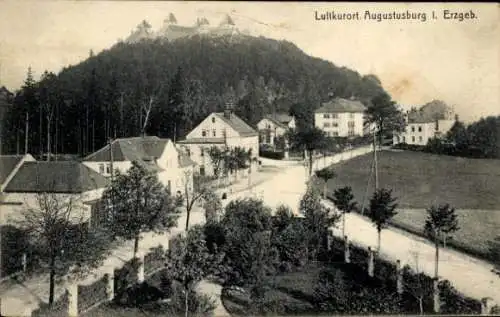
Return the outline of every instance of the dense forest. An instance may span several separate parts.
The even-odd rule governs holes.
[[[46,72],[37,81],[29,69],[23,86],[15,95],[13,104],[4,121],[4,153],[22,153],[26,150],[35,155],[46,153],[71,153],[83,156],[102,147],[109,138],[138,136],[144,134],[180,139],[210,112],[222,110],[227,101],[233,101],[235,112],[251,124],[255,124],[263,115],[274,111],[287,112],[296,116],[301,125],[312,124],[312,112],[332,93],[336,96],[347,98],[354,96],[364,102],[368,102],[383,91],[379,80],[373,75],[362,76],[354,71],[317,58],[310,57],[290,42],[243,35],[214,37],[197,35],[168,42],[164,39],[144,40],[138,43],[128,44],[120,42],[96,55],[91,52],[86,60],[76,65],[65,68],[58,74]]]

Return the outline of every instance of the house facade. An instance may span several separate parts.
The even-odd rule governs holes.
[[[271,115],[267,115],[257,123],[257,127],[259,134],[259,140],[260,144],[267,144],[273,146],[276,144],[276,139],[285,135],[285,133],[291,129],[295,129],[296,127],[295,118],[286,114],[275,114]]]
[[[238,146],[251,151],[253,158],[257,158],[259,149],[259,136],[257,132],[228,108],[223,112],[214,112],[209,115],[197,126],[189,133],[187,134],[185,139],[178,142],[178,146],[181,151],[187,154],[197,165],[196,172],[202,175],[214,175],[213,165],[209,155],[209,149],[214,146],[221,149],[228,148],[233,148]]]
[[[132,161],[136,161],[147,169],[157,174],[159,180],[169,191],[173,195],[179,193],[183,193],[187,187],[189,191],[193,191],[193,172],[195,163],[176,148],[173,142],[169,139],[163,139],[153,136],[117,139],[96,152],[91,154],[84,159],[83,164],[100,174],[106,177],[111,176],[111,169],[116,170],[122,173],[126,173],[132,165]]]
[[[458,118],[454,114],[452,109],[434,100],[433,102],[429,103],[418,110],[414,109],[406,112],[405,117],[406,125],[405,130],[401,133],[394,133],[393,140],[393,144],[404,143],[414,145],[419,145],[423,146],[427,144],[429,140],[436,137],[439,138],[445,137],[447,133],[454,125]]]
[[[403,133],[394,134],[393,140],[393,144],[403,143],[415,145],[419,145],[426,146],[429,140],[436,137],[439,138],[444,137],[449,130],[451,129],[455,122],[455,120],[437,120],[429,122],[426,121],[422,122],[419,121],[415,122],[408,122]]]
[[[43,195],[50,195],[50,199],[56,199],[58,204],[65,207],[71,202],[70,221],[75,224],[87,223],[91,226],[92,210],[90,202],[100,199],[105,189],[110,184],[108,179],[79,162],[73,161],[54,161],[48,162],[44,161],[24,160],[11,178],[5,183],[2,194],[2,223],[15,225],[17,220],[21,220],[22,210],[31,209],[40,209],[39,198]]]
[[[326,135],[330,137],[347,137],[364,136],[364,118],[365,106],[359,101],[340,98],[334,98],[327,102],[323,103],[321,107],[315,110],[314,118],[315,126],[325,132]]]

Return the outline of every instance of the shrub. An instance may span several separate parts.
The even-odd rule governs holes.
[[[31,317],[66,317],[68,314],[68,293],[66,293],[53,303],[52,307],[50,307],[45,303],[41,303],[40,307],[32,312]]]
[[[1,271],[2,276],[6,276],[21,271],[23,268],[22,260],[23,254],[26,250],[28,246],[28,235],[22,230],[13,226],[7,225],[1,227],[1,251],[2,249],[1,258],[1,262],[2,264]]]
[[[441,312],[447,314],[477,314],[481,313],[481,305],[480,301],[470,298],[464,296],[456,291],[447,279],[439,282],[438,286],[440,294],[441,304]]]
[[[193,289],[188,292],[188,309],[190,313],[200,316],[209,316],[213,311],[216,307],[215,301],[210,296],[197,294]],[[176,313],[180,315],[185,312],[185,295],[182,286],[174,281],[173,286],[173,293],[170,304],[172,308]]]

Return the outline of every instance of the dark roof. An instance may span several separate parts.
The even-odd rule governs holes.
[[[184,144],[223,144],[225,143],[224,138],[189,138],[191,139],[186,139],[178,141],[177,142],[177,143]]]
[[[23,158],[23,156],[21,155],[0,155],[0,185],[1,185],[5,182],[8,177]]]
[[[323,102],[321,107],[315,110],[315,113],[346,113],[364,112],[366,108],[360,101],[356,100],[350,100],[336,97],[336,98],[325,103]]]
[[[232,127],[239,135],[243,137],[250,136],[256,136],[259,134],[253,128],[240,118],[232,112],[229,118],[225,117],[223,112],[219,112],[214,114]]]
[[[159,158],[169,140],[170,139],[163,139],[153,136],[146,137],[141,137],[117,139],[112,142],[111,147],[114,161],[132,161],[147,160],[153,158]],[[83,161],[105,162],[110,160],[109,144],[86,157]]]
[[[287,124],[285,123],[283,123],[279,121],[274,118],[269,116],[265,116],[264,119],[270,120],[272,122],[277,126],[282,127],[280,128],[285,128],[285,129],[287,128]]]
[[[54,161],[48,162],[37,161],[33,162],[25,162],[18,171],[5,188],[5,192],[13,192],[36,193],[44,192],[59,193],[80,193],[100,188],[106,187],[109,183],[108,179],[79,162],[75,161]]]

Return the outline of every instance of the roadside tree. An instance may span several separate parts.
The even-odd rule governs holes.
[[[398,213],[394,210],[397,208],[396,198],[392,198],[392,190],[382,188],[375,191],[370,201],[369,213],[368,215],[371,220],[375,226],[378,233],[378,237],[377,250],[380,251],[381,243],[381,231],[388,226],[389,221]]]
[[[440,242],[445,240],[450,234],[459,230],[457,216],[455,212],[455,208],[453,208],[448,204],[445,204],[437,206],[432,206],[427,209],[427,217],[424,228],[425,232],[434,243],[435,247],[435,278],[438,278],[439,248]]]
[[[152,172],[148,171],[145,167],[134,161],[131,168],[124,174],[117,172],[110,186],[106,190],[103,195],[103,199],[107,204],[108,218],[106,222],[107,227],[114,236],[134,240],[134,257],[137,257],[137,253],[139,248],[139,242],[141,233],[151,231],[155,231],[159,233],[163,233],[176,225],[178,216],[176,203],[176,199],[170,195],[166,188],[160,183],[156,175]]]

